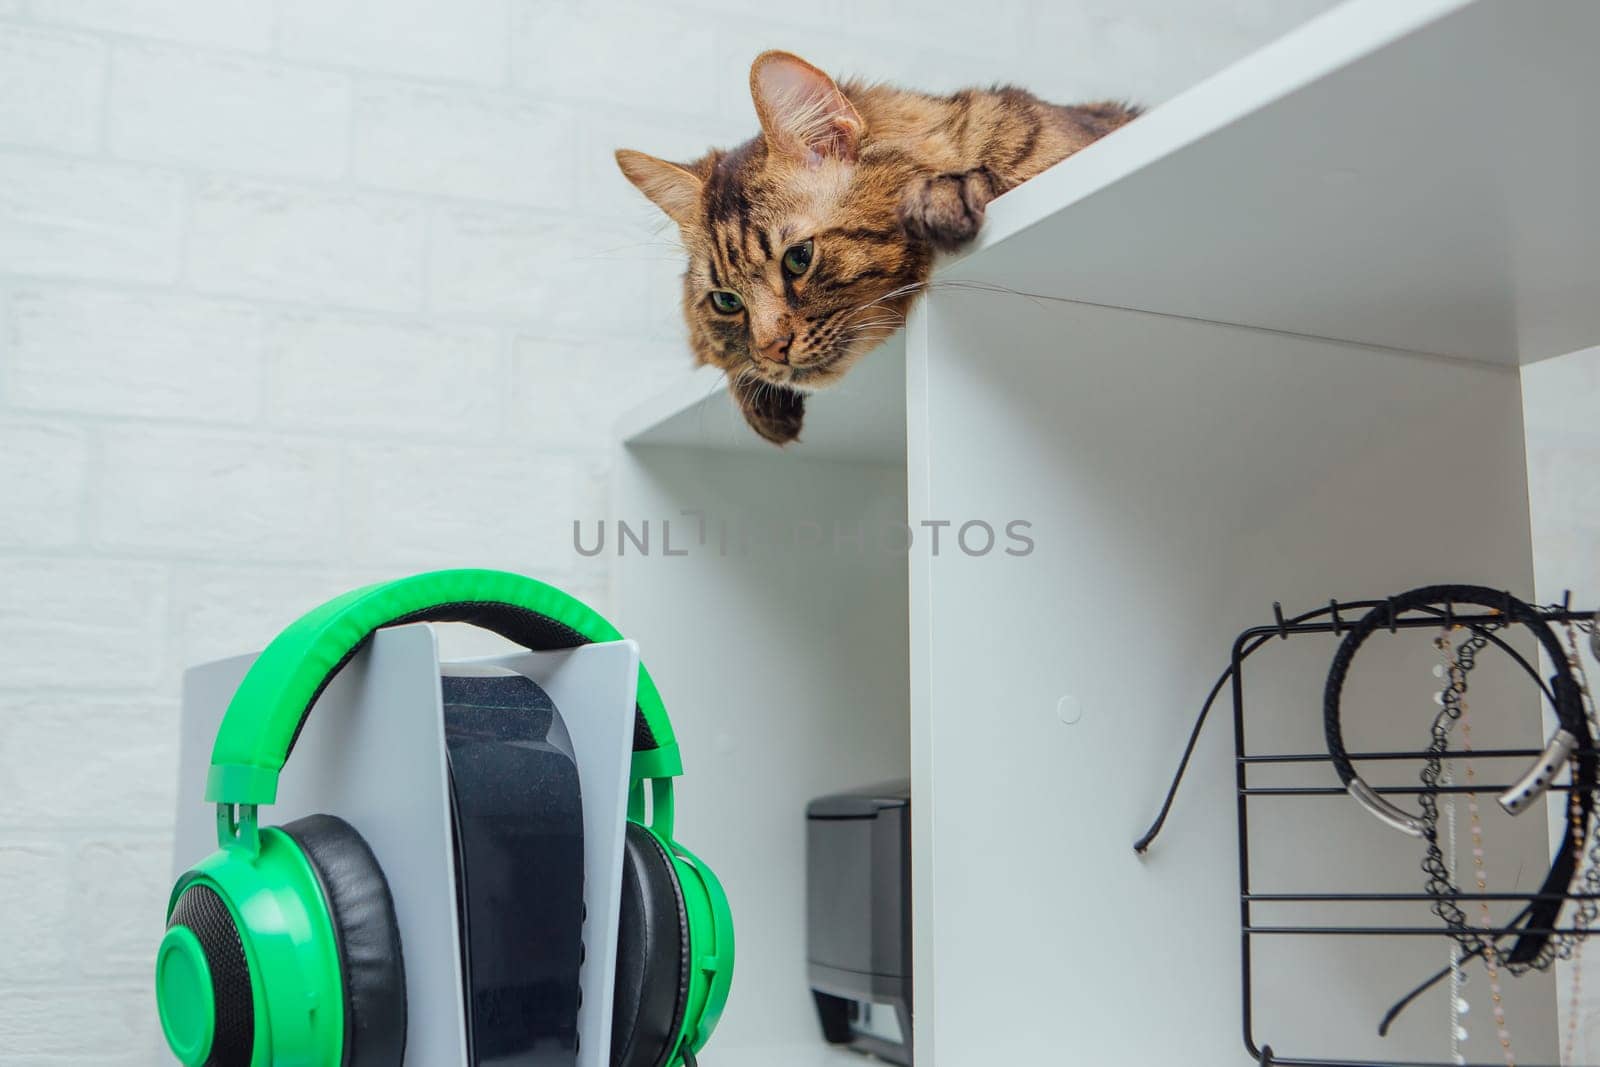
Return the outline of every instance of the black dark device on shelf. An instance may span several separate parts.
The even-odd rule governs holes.
[[[542,688],[526,677],[445,677],[441,679],[451,791],[462,959],[466,987],[469,1063],[499,1067],[573,1067],[578,1053],[579,974],[583,956],[583,835],[579,778],[571,740],[557,708]]]
[[[808,973],[825,1039],[902,1065],[912,1064],[912,952],[911,948],[910,783],[900,782],[815,799],[807,807]]]

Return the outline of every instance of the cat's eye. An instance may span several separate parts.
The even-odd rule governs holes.
[[[804,274],[812,263],[814,251],[814,243],[811,239],[788,247],[782,259],[782,266],[786,274],[793,278]]]
[[[711,290],[710,299],[713,306],[719,313],[731,315],[737,313],[743,309],[743,304],[741,298],[735,294],[724,290]]]

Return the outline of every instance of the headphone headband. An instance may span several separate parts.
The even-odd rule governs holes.
[[[269,804],[275,801],[279,774],[313,705],[334,676],[381,628],[415,622],[464,622],[493,631],[532,650],[547,651],[622,638],[613,625],[578,599],[542,582],[509,572],[478,569],[442,570],[364,587],[336,598],[305,614],[276,637],[255,661],[231,700],[214,744],[205,798],[208,802],[246,805]],[[681,775],[681,757],[662,700],[647,670],[640,664],[632,773],[633,781]]]

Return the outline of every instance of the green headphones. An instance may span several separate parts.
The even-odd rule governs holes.
[[[425,621],[470,622],[537,651],[621,638],[612,625],[583,603],[544,583],[508,572],[451,569],[358,589],[312,610],[279,635],[256,660],[229,704],[214,744],[205,798],[216,805],[220,849],[181,876],[170,897],[167,928],[156,961],[157,996],[162,1030],[177,1060],[190,1067],[399,1067],[404,1058],[406,1022],[404,965],[390,890],[375,857],[359,833],[340,818],[317,814],[281,827],[257,828],[257,806],[274,803],[281,770],[315,701],[332,679],[380,627]],[[625,848],[611,1064],[615,1067],[671,1067],[692,1063],[721,1016],[733,980],[734,936],[730,907],[714,872],[673,839],[673,777],[682,774],[680,754],[660,694],[641,665]],[[651,782],[650,822],[645,823],[645,781]]]

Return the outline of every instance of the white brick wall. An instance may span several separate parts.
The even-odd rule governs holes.
[[[196,557],[311,562],[338,554],[342,550],[340,446],[335,442],[315,439],[286,441],[276,436],[219,434],[211,431],[137,425],[104,430],[102,465],[104,483],[92,503],[94,543],[106,549],[137,554],[179,553]]]
[[[245,304],[203,299],[166,292],[53,287],[27,283],[13,291],[4,388],[8,402],[20,409],[245,423],[254,420],[260,411],[265,318],[260,309]]]
[[[177,273],[180,229],[184,213],[183,181],[174,174],[94,160],[0,152],[0,271],[26,276],[66,276],[160,283],[170,282]],[[0,105],[15,106],[15,99],[2,99]]]
[[[443,445],[375,444],[350,448],[350,482],[357,487],[351,536],[353,559],[399,572],[431,569],[464,558],[495,566],[551,575],[558,583],[574,565],[569,535],[574,514],[599,516],[605,500],[595,487],[594,471],[573,458],[507,446],[468,449]],[[507,506],[517,509],[520,521],[506,522]],[[409,516],[403,524],[391,520],[396,513]],[[561,500],[560,507],[545,507],[546,500]]]
[[[8,552],[0,558],[0,589],[5,593],[5,610],[0,613],[0,692],[109,690],[147,692],[161,680],[167,622],[167,567],[156,563],[123,560],[88,551],[65,556],[30,556]],[[69,752],[34,753],[37,758],[65,763],[75,757]],[[101,799],[109,805],[119,800],[112,794]]]
[[[368,70],[410,74],[430,78],[498,84],[504,82],[508,65],[506,37],[514,6],[509,0],[280,0],[278,37],[281,53],[294,59],[350,65]]]
[[[31,100],[33,106],[0,110],[0,144],[75,151],[89,151],[98,139],[99,113],[108,50],[102,42],[81,36],[9,26],[0,27],[0,99],[13,98]]]
[[[681,334],[680,287],[681,253],[652,229],[597,220],[580,221],[533,212],[490,208],[443,208],[433,219],[429,305],[439,313],[525,322],[545,332],[583,339],[616,334],[661,336]],[[638,299],[641,293],[668,294],[669,299]]]
[[[198,180],[191,209],[186,276],[197,290],[292,301],[400,311],[417,310],[422,292],[426,207],[408,200],[340,190],[328,191],[273,183],[207,178]]]
[[[548,210],[565,208],[572,200],[574,182],[565,167],[550,165],[551,161],[575,159],[578,119],[574,109],[551,105],[513,93],[396,82],[373,82],[362,87],[357,102],[352,166],[357,178],[371,185],[448,196],[524,204]]]
[[[738,68],[719,71],[715,62],[718,24],[729,20],[664,4],[619,4],[603,19],[574,4],[531,4],[521,11],[516,35],[515,78],[518,85],[539,95],[570,95],[631,107],[646,106],[671,113],[692,113],[706,109],[731,73],[735,82],[748,84]]]
[[[73,984],[32,981],[9,995],[5,1012],[0,1018],[0,1043],[7,1049],[9,1061],[21,1067],[55,1067],[63,1065],[103,1067],[153,1063],[149,1050],[159,1043],[159,1028],[150,1005],[149,982],[81,982]],[[170,1056],[153,1062],[170,1062]],[[93,1004],[93,1010],[85,1010],[85,1004]]]
[[[39,21],[227,49],[266,51],[271,47],[274,33],[274,6],[261,0],[28,0],[32,11]]]
[[[9,829],[23,824],[67,831],[105,832],[107,828],[159,833],[167,828],[176,791],[174,776],[150,773],[153,767],[177,759],[177,738],[170,728],[177,710],[173,701],[150,698],[131,700],[66,691],[15,700],[0,727],[0,787],[8,798],[3,819]],[[74,759],[39,759],[41,753],[73,753]],[[107,808],[103,798],[113,789],[119,803]]]
[[[366,429],[410,437],[491,440],[501,433],[504,373],[503,342],[493,329],[478,326],[365,320],[343,316],[301,314],[285,316],[274,328],[269,351],[271,387],[269,421],[288,427],[319,428],[334,432]]]
[[[736,0],[0,0],[0,902],[0,1059],[9,1067],[150,1064],[159,1040],[148,993],[149,953],[160,935],[173,804],[195,802],[199,783],[172,780],[182,666],[257,647],[304,608],[352,586],[417,568],[478,563],[530,570],[605,605],[605,564],[570,551],[570,520],[603,512],[609,422],[688,365],[676,312],[678,253],[659,217],[615,172],[610,151],[621,144],[683,159],[755,132],[744,79],[757,50],[788,46],[841,70],[935,88],[1009,79],[1059,98],[1105,93],[1159,100],[1333,0],[992,0],[818,0],[761,10]],[[1541,470],[1585,461],[1570,440]],[[449,634],[453,648],[483,650],[482,640]],[[1583,408],[1568,398],[1571,423],[1587,428]]]
[[[90,455],[88,433],[75,427],[26,422],[18,423],[0,422],[0,482],[9,498],[6,507],[0,510],[0,544],[33,548],[71,545],[79,539]]]
[[[286,67],[276,62],[200,53],[172,45],[119,45],[113,53],[108,120],[111,152],[124,158],[235,171],[312,178],[337,178],[345,170],[352,92],[349,76]]]
[[[9,948],[0,960],[0,981],[18,985],[63,979],[72,973],[71,961],[61,949],[72,942],[70,896],[64,890],[69,881],[70,848],[57,841],[43,838],[35,833],[0,845],[0,890],[8,905],[0,911],[0,940]]]

